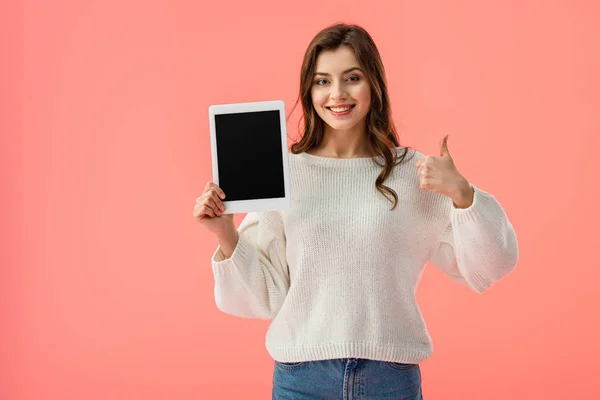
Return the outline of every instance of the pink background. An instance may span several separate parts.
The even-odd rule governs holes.
[[[212,176],[207,111],[209,104],[284,99],[289,111],[296,98],[301,57],[311,38],[322,28],[337,21],[356,22],[370,31],[380,49],[387,72],[394,116],[402,143],[437,156],[442,135],[450,134],[449,147],[462,174],[500,200],[516,230],[522,256],[515,272],[482,296],[453,282],[429,264],[417,295],[434,342],[434,355],[422,364],[425,399],[598,399],[598,359],[600,355],[598,229],[600,58],[598,50],[600,4],[595,1],[349,1],[118,1],[42,1],[4,2],[0,6],[0,130],[2,247],[0,263],[0,399],[270,399],[273,363],[264,346],[268,321],[234,318],[216,310],[210,259],[217,241],[192,218],[194,202]],[[297,112],[289,122],[290,138],[297,138]]]

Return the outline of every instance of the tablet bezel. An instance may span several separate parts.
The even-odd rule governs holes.
[[[281,198],[270,198],[250,200],[243,200],[227,201],[227,197],[223,202],[226,208],[223,214],[272,211],[289,209],[291,204],[288,154],[287,131],[285,109],[285,103],[281,100],[276,100],[272,101],[268,101],[237,103],[213,105],[209,106],[209,115],[213,180],[215,184],[219,185],[218,160],[218,155],[216,139],[216,128],[215,119],[216,115],[250,112],[269,111],[279,111],[282,150],[283,170],[285,197]]]

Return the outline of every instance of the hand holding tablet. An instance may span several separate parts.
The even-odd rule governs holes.
[[[230,232],[235,231],[235,226],[233,222],[233,214],[224,214],[225,207],[222,201],[226,196],[222,190],[213,182],[208,182],[202,195],[196,199],[193,216],[197,219],[210,231],[218,237],[226,236]]]

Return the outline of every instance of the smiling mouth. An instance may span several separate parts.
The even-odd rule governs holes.
[[[327,106],[326,108],[331,111],[339,113],[348,111],[356,106],[353,103],[352,105],[340,106]]]

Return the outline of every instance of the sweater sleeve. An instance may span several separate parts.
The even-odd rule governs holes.
[[[474,201],[470,207],[462,209],[452,207],[450,222],[443,233],[440,241],[430,260],[449,276],[456,281],[467,285],[480,295],[513,270],[517,265],[519,254],[518,244],[516,234],[503,209],[496,199],[490,194],[473,185],[474,193]]]
[[[276,315],[283,302],[289,288],[290,283],[289,272],[285,254],[285,236],[282,217],[278,211],[248,213],[238,228],[238,242],[230,258],[226,259],[220,247],[217,248],[212,257],[212,265],[215,282],[214,294],[217,307],[223,312],[236,316],[247,318],[271,319]]]

